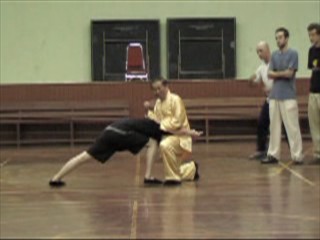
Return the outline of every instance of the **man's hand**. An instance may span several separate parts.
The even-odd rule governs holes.
[[[265,87],[264,86],[263,90],[267,97],[270,93],[270,90],[269,90]]]
[[[249,78],[248,82],[250,87],[253,87],[255,83],[256,75],[254,74]]]
[[[152,107],[149,101],[145,101],[144,104],[144,108],[147,110],[152,110]]]
[[[268,78],[270,79],[274,79],[278,77],[277,73],[274,71],[269,70],[268,73]]]
[[[202,131],[198,131],[194,129],[191,129],[190,132],[190,136],[194,138],[200,137],[203,133]]]
[[[198,131],[194,129],[181,129],[179,132],[183,135],[187,135],[193,137],[198,137],[202,135],[203,133],[202,131]]]
[[[153,120],[159,124],[160,124],[159,120],[157,120],[153,110],[154,106],[155,103],[151,100],[152,101],[146,101],[143,103],[145,111],[145,117]]]

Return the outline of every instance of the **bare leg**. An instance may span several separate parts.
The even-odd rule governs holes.
[[[158,144],[156,140],[150,138],[148,145],[148,148],[146,154],[146,170],[145,177],[146,179],[150,179],[152,176],[151,171],[152,173],[152,168],[153,164],[158,152]]]
[[[70,173],[79,166],[84,163],[91,159],[94,159],[85,151],[81,153],[70,159],[60,170],[52,179],[52,181],[59,181],[65,176]]]

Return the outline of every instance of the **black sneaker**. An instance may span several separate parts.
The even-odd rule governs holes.
[[[316,157],[314,158],[307,164],[312,165],[320,165],[320,158]]]
[[[265,158],[266,156],[267,158],[267,153],[264,151],[258,151],[254,153],[249,156],[249,159],[252,160],[261,160]]]
[[[66,185],[66,183],[65,182],[60,180],[56,181],[50,180],[49,183],[50,186],[56,188],[62,187]]]
[[[261,164],[275,164],[279,162],[279,160],[274,157],[270,155],[265,158],[261,160]]]
[[[160,180],[156,178],[144,178],[144,184],[157,185],[164,183]]]
[[[196,170],[195,171],[194,181],[198,181],[200,177],[199,172],[199,164],[195,162],[194,162]]]
[[[298,161],[294,160],[296,161],[293,161],[293,165],[303,165],[304,163],[302,160]]]
[[[166,186],[176,186],[181,185],[181,181],[175,180],[168,180],[164,181],[163,185]]]

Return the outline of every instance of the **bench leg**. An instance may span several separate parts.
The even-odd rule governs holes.
[[[70,122],[70,145],[72,149],[74,146],[74,125],[72,119]]]
[[[206,138],[206,143],[209,143],[209,120],[207,119],[205,119],[205,124]]]
[[[21,130],[20,123],[17,123],[16,126],[16,134],[17,148],[20,148],[21,142]]]

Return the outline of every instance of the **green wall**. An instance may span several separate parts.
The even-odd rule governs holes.
[[[9,1],[1,0],[1,60],[0,79],[1,83],[50,83],[73,82],[89,82],[91,78],[90,22],[93,19],[161,19],[161,64],[162,74],[166,77],[166,18],[181,17],[236,17],[237,25],[237,78],[247,78],[255,69],[259,63],[255,50],[256,43],[260,40],[268,40],[273,50],[276,46],[274,39],[274,30],[281,25],[287,27],[291,34],[289,45],[298,50],[300,59],[299,77],[309,76],[311,72],[307,71],[307,55],[310,44],[306,30],[306,26],[311,22],[320,22],[320,1],[184,1],[157,1],[153,0],[143,1],[31,1],[24,0],[20,1]]]

